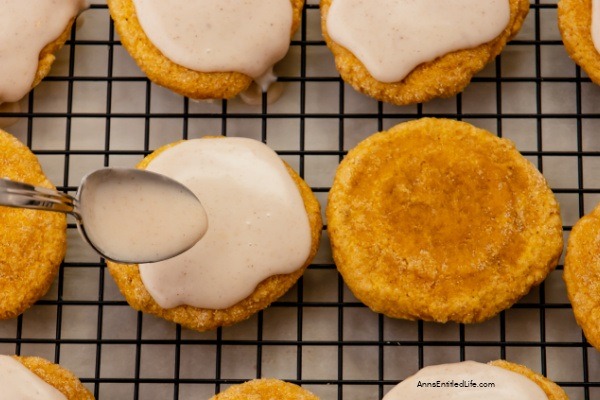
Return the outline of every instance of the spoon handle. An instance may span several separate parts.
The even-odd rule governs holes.
[[[20,182],[13,181],[5,178],[0,178],[0,205],[4,206],[22,208],[34,209],[59,212],[76,214],[75,210],[76,199],[71,196],[61,192]]]

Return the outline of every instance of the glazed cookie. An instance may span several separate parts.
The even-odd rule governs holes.
[[[561,218],[558,205],[548,185],[538,170],[517,151],[512,143],[466,123],[441,119],[422,119],[401,124],[369,137],[348,153],[338,168],[330,194],[327,208],[328,230],[337,267],[353,294],[373,310],[397,318],[468,323],[484,321],[509,307],[547,276],[556,266],[563,247]]]
[[[275,379],[259,379],[236,385],[231,387],[217,395],[213,396],[210,400],[237,400],[241,399],[264,400],[319,400],[318,397],[306,390],[296,385]]]
[[[41,0],[33,2],[18,0],[2,0],[0,15],[0,54],[3,54],[0,72],[0,103],[19,101],[49,73],[51,66],[55,59],[55,54],[63,45],[67,39],[72,25],[78,13],[88,6],[86,0],[67,0],[58,2],[50,0]]]
[[[213,137],[174,143],[160,148],[141,162],[138,167],[167,175],[187,185],[200,198],[208,217],[208,229],[206,234],[192,249],[174,258],[154,264],[130,265],[108,264],[110,271],[129,304],[134,308],[180,324],[191,329],[202,331],[232,324],[248,318],[274,301],[292,287],[310,263],[317,251],[322,227],[319,203],[306,183],[266,145],[250,139]]]
[[[521,374],[534,382],[542,389],[548,398],[548,400],[569,400],[568,397],[562,388],[544,376],[533,371],[527,367],[522,365],[513,363],[503,360],[498,360],[487,363],[490,365],[503,368],[510,371]]]
[[[529,10],[529,0],[496,0],[483,2],[479,0],[457,0],[440,2],[435,0],[415,1],[386,0],[378,2],[376,7],[370,2],[358,0],[321,0],[322,29],[325,40],[334,55],[336,66],[343,80],[359,91],[378,100],[400,105],[424,102],[437,97],[451,97],[462,91],[468,84],[475,73],[479,72],[501,52],[508,41],[518,33]]]
[[[185,0],[108,0],[110,11],[124,46],[152,82],[194,99],[229,99],[247,89],[254,79],[265,87],[275,79],[271,72],[272,66],[284,57],[288,50],[291,37],[299,26],[304,0],[255,0],[239,2],[229,0],[216,2],[204,0],[190,2]]]
[[[534,372],[527,367],[502,360],[498,360],[486,364],[470,361],[451,364],[445,364],[426,367],[396,386],[382,400],[411,400],[427,398],[433,395],[437,398],[453,399],[470,398],[485,398],[491,400],[509,399],[538,400],[568,400],[566,393],[557,385],[543,376]]]
[[[49,400],[94,400],[93,396],[71,372],[42,358],[34,357],[0,356],[0,370],[4,373],[0,373],[0,378],[4,395],[13,395],[17,398],[37,399],[42,398]]]
[[[10,208],[0,206],[0,319],[6,319],[15,317],[22,313],[47,292],[56,275],[66,251],[66,218],[64,214],[44,211]],[[49,188],[55,188],[45,176],[35,155],[24,145],[15,138],[0,129],[0,177]]]
[[[592,212],[579,220],[570,233],[565,261],[563,277],[567,287],[568,294],[577,322],[582,328],[588,341],[600,352],[600,295],[600,262],[598,249],[600,244],[600,204]]]
[[[595,0],[560,0],[558,3],[558,22],[563,42],[568,53],[573,60],[585,70],[594,83],[600,84],[600,54],[598,49],[600,46],[600,19],[593,17],[593,4],[598,2]],[[600,3],[598,3],[595,11],[600,12]]]

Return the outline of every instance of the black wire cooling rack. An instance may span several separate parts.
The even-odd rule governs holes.
[[[337,165],[347,150],[372,133],[405,120],[428,116],[462,119],[513,140],[521,152],[543,171],[561,203],[566,236],[577,219],[600,202],[600,121],[600,90],[566,57],[556,25],[556,1],[534,1],[522,32],[496,61],[478,75],[464,93],[450,99],[404,107],[388,106],[356,93],[341,81],[320,33],[318,3],[311,1],[305,6],[302,25],[278,74],[287,91],[276,104],[248,107],[238,100],[195,103],[154,85],[143,76],[120,45],[104,2],[96,2],[84,13],[48,78],[25,99],[22,112],[6,115],[20,118],[9,130],[27,144],[39,158],[47,175],[63,190],[74,193],[82,175],[101,166],[131,166],[163,143],[210,134],[241,135],[265,141],[306,178],[323,206]],[[196,333],[131,310],[119,294],[102,261],[81,243],[72,220],[69,226],[69,249],[57,279],[49,294],[16,320],[0,322],[0,353],[44,356],[74,371],[99,399],[206,399],[230,385],[258,377],[275,377],[303,385],[324,399],[380,399],[396,383],[426,365],[472,359],[483,362],[500,358],[523,364],[546,375],[564,387],[572,399],[600,399],[600,354],[588,345],[574,321],[562,281],[562,266],[515,306],[484,324],[462,326],[392,320],[371,312],[349,293],[331,261],[326,229],[319,255],[296,287],[269,308],[242,324],[208,333]]]

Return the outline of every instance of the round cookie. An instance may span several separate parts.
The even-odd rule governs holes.
[[[425,102],[438,97],[451,97],[462,91],[470,82],[473,76],[481,70],[501,52],[506,44],[510,40],[518,33],[529,10],[529,0],[510,0],[510,6],[511,14],[509,23],[502,34],[492,41],[471,49],[461,50],[449,53],[432,61],[421,64],[399,82],[385,83],[375,79],[353,53],[333,41],[327,32],[327,16],[333,0],[321,0],[320,4],[322,17],[321,22],[323,35],[328,46],[334,55],[336,66],[343,80],[359,91],[378,100],[398,105],[404,105]]]
[[[60,213],[44,211],[12,208],[0,206],[0,319],[6,319],[15,317],[22,313],[47,292],[57,273],[66,251],[66,216]],[[0,129],[0,177],[6,178],[48,188],[55,188],[45,176],[35,155],[24,145],[15,138]]]
[[[513,363],[503,360],[497,360],[487,363],[490,365],[503,368],[507,370],[521,374],[533,381],[544,391],[548,398],[548,400],[569,400],[569,398],[561,387],[544,376],[533,371],[525,366]]]
[[[89,391],[79,380],[78,378],[69,371],[44,359],[37,357],[24,357],[14,356],[13,358],[17,360],[47,383],[59,390],[69,400],[94,400],[94,396]]]
[[[564,45],[569,55],[578,65],[584,69],[594,83],[600,84],[600,54],[593,43],[591,30],[592,20],[592,0],[560,0],[558,3],[558,24]]]
[[[213,396],[210,400],[236,400],[241,399],[264,400],[320,400],[317,396],[296,385],[275,379],[257,379],[233,386],[217,395]]]
[[[123,45],[149,79],[154,82],[184,96],[194,99],[230,99],[248,88],[253,81],[251,77],[236,71],[226,72],[202,72],[192,70],[177,64],[166,57],[146,36],[136,15],[135,7],[132,0],[107,0],[108,6]],[[290,34],[290,39],[300,25],[302,9],[304,4],[304,0],[290,0],[293,7],[293,22]]]
[[[600,263],[599,255],[600,237],[600,204],[592,212],[579,220],[573,228],[569,237],[565,261],[563,278],[566,284],[568,294],[577,322],[582,328],[587,339],[594,347],[600,351]]]
[[[250,296],[230,307],[223,309],[211,309],[201,308],[184,305],[168,309],[163,308],[157,304],[143,284],[138,265],[125,265],[108,262],[109,270],[127,301],[134,309],[149,313],[197,331],[204,331],[214,329],[221,326],[228,326],[246,319],[266,307],[289,290],[302,275],[316,254],[319,245],[322,227],[320,205],[310,188],[304,181],[289,165],[285,164],[286,168],[299,190],[309,219],[311,234],[311,247],[310,254],[303,266],[294,272],[289,274],[272,276],[261,282]],[[161,147],[140,162],[137,167],[144,170],[159,154],[181,142],[176,142]]]
[[[464,122],[428,118],[401,124],[367,138],[349,153],[338,168],[330,194],[327,208],[328,230],[337,267],[353,294],[374,311],[398,318],[471,323],[486,320],[512,305],[535,285],[539,284],[557,264],[563,245],[559,207],[545,180],[538,170],[517,151],[512,143]]]

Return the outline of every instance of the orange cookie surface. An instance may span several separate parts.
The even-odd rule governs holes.
[[[243,399],[262,400],[320,400],[317,396],[296,385],[275,379],[260,379],[233,386],[213,397],[209,400],[239,400]]]
[[[596,206],[592,212],[579,220],[573,228],[569,237],[563,277],[567,287],[568,294],[577,322],[582,328],[587,339],[594,347],[600,351],[600,228],[600,206]]]
[[[562,250],[562,228],[559,207],[553,194],[539,171],[517,151],[512,143],[466,123],[439,119],[423,119],[402,124],[369,137],[349,152],[339,167],[330,194],[327,208],[328,230],[337,267],[353,294],[373,310],[397,318],[470,323],[482,321],[509,307],[541,281],[555,268]]]
[[[558,3],[558,23],[561,35],[565,48],[572,59],[585,70],[594,83],[600,84],[600,54],[593,43],[591,30],[592,26],[592,0],[560,0]]]
[[[64,214],[53,212],[12,208],[0,206],[0,319],[13,318],[22,313],[47,292],[57,273],[66,251],[66,218]],[[8,133],[0,130],[0,177],[6,178],[48,188],[55,188],[50,181],[46,178],[36,157],[28,148]]]

